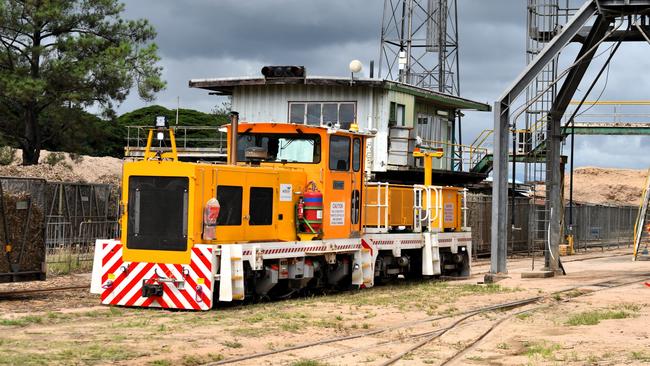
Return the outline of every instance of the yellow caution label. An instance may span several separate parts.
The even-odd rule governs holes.
[[[109,273],[108,275],[108,279],[111,280],[115,280],[116,277],[114,273]]]
[[[197,284],[202,285],[205,283],[205,279],[203,278],[198,278],[197,280]]]

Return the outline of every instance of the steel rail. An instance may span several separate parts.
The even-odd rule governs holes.
[[[36,293],[51,292],[64,291],[71,290],[84,289],[88,289],[90,285],[79,285],[75,286],[65,286],[48,288],[23,290],[11,291],[0,292],[0,298],[5,298],[20,295]]]
[[[496,304],[469,310],[453,315],[429,317],[398,324],[394,326],[379,329],[372,331],[340,337],[335,337],[264,352],[245,355],[219,361],[202,364],[202,366],[214,366],[228,364],[266,357],[273,355],[322,345],[371,336],[399,329],[406,328],[419,324],[439,320],[453,318],[459,316],[463,316],[462,318],[454,322],[451,326],[411,336],[410,338],[428,337],[419,343],[411,350],[401,353],[401,358],[413,351],[440,337],[465,320],[476,315],[496,310],[508,309],[515,308],[531,304],[553,296],[586,287],[599,286],[617,280],[636,277],[636,280],[620,284],[609,286],[573,297],[575,298],[596,292],[637,283],[638,281],[650,278],[650,273],[643,273],[630,276],[622,276],[591,284],[585,284],[571,287],[553,292],[545,296],[536,296],[516,301]],[[352,350],[347,352],[338,352],[337,355],[355,352]],[[384,341],[378,344],[382,344],[393,343]],[[399,360],[399,357],[395,360],[391,359],[393,363]],[[392,363],[386,363],[385,365],[389,365]]]
[[[442,363],[441,366],[449,365],[452,362],[457,360],[462,356],[477,346],[485,337],[491,333],[500,325],[514,316],[526,313],[531,313],[539,310],[543,308],[549,308],[555,304],[550,304],[552,305],[541,306],[531,309],[529,309],[505,316],[494,323],[484,332],[477,338]],[[596,292],[604,291],[629,285],[638,283],[639,279],[606,287],[578,295],[565,300],[565,302]],[[594,286],[598,286],[599,284],[592,284],[585,287]],[[637,276],[635,277],[647,277],[640,280],[642,281],[648,277],[644,276]],[[610,281],[602,281],[600,284],[607,282],[612,282]],[[586,286],[577,286],[575,289]],[[562,291],[565,292],[572,290]],[[633,275],[628,277],[634,277]]]

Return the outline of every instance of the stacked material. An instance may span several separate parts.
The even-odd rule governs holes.
[[[35,271],[41,271],[45,256],[45,245],[43,211],[32,198],[31,194],[26,192],[5,192],[2,196],[2,203],[0,207],[0,241],[3,245],[9,244],[11,248],[3,247],[0,251],[0,273]]]

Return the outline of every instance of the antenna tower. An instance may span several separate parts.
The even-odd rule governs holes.
[[[379,76],[387,79],[401,82],[449,94],[460,95],[458,56],[458,37],[457,0],[385,0],[382,23],[379,71]]]

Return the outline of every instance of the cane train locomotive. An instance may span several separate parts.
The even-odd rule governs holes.
[[[112,305],[207,310],[219,302],[239,301],[250,298],[279,297],[306,289],[333,287],[372,287],[377,281],[401,276],[414,277],[446,275],[468,276],[471,263],[471,231],[466,227],[465,190],[460,188],[433,186],[428,178],[422,185],[399,185],[369,181],[364,169],[366,140],[373,134],[357,130],[354,125],[347,131],[335,127],[269,123],[238,123],[235,113],[228,130],[228,165],[182,162],[177,159],[173,131],[161,124],[150,132],[144,160],[124,163],[122,190],[121,240],[98,240],[96,245],[92,290],[100,294],[102,303]],[[161,139],[167,133],[171,151],[157,151],[152,145],[154,135]],[[419,152],[427,163],[436,153]]]

